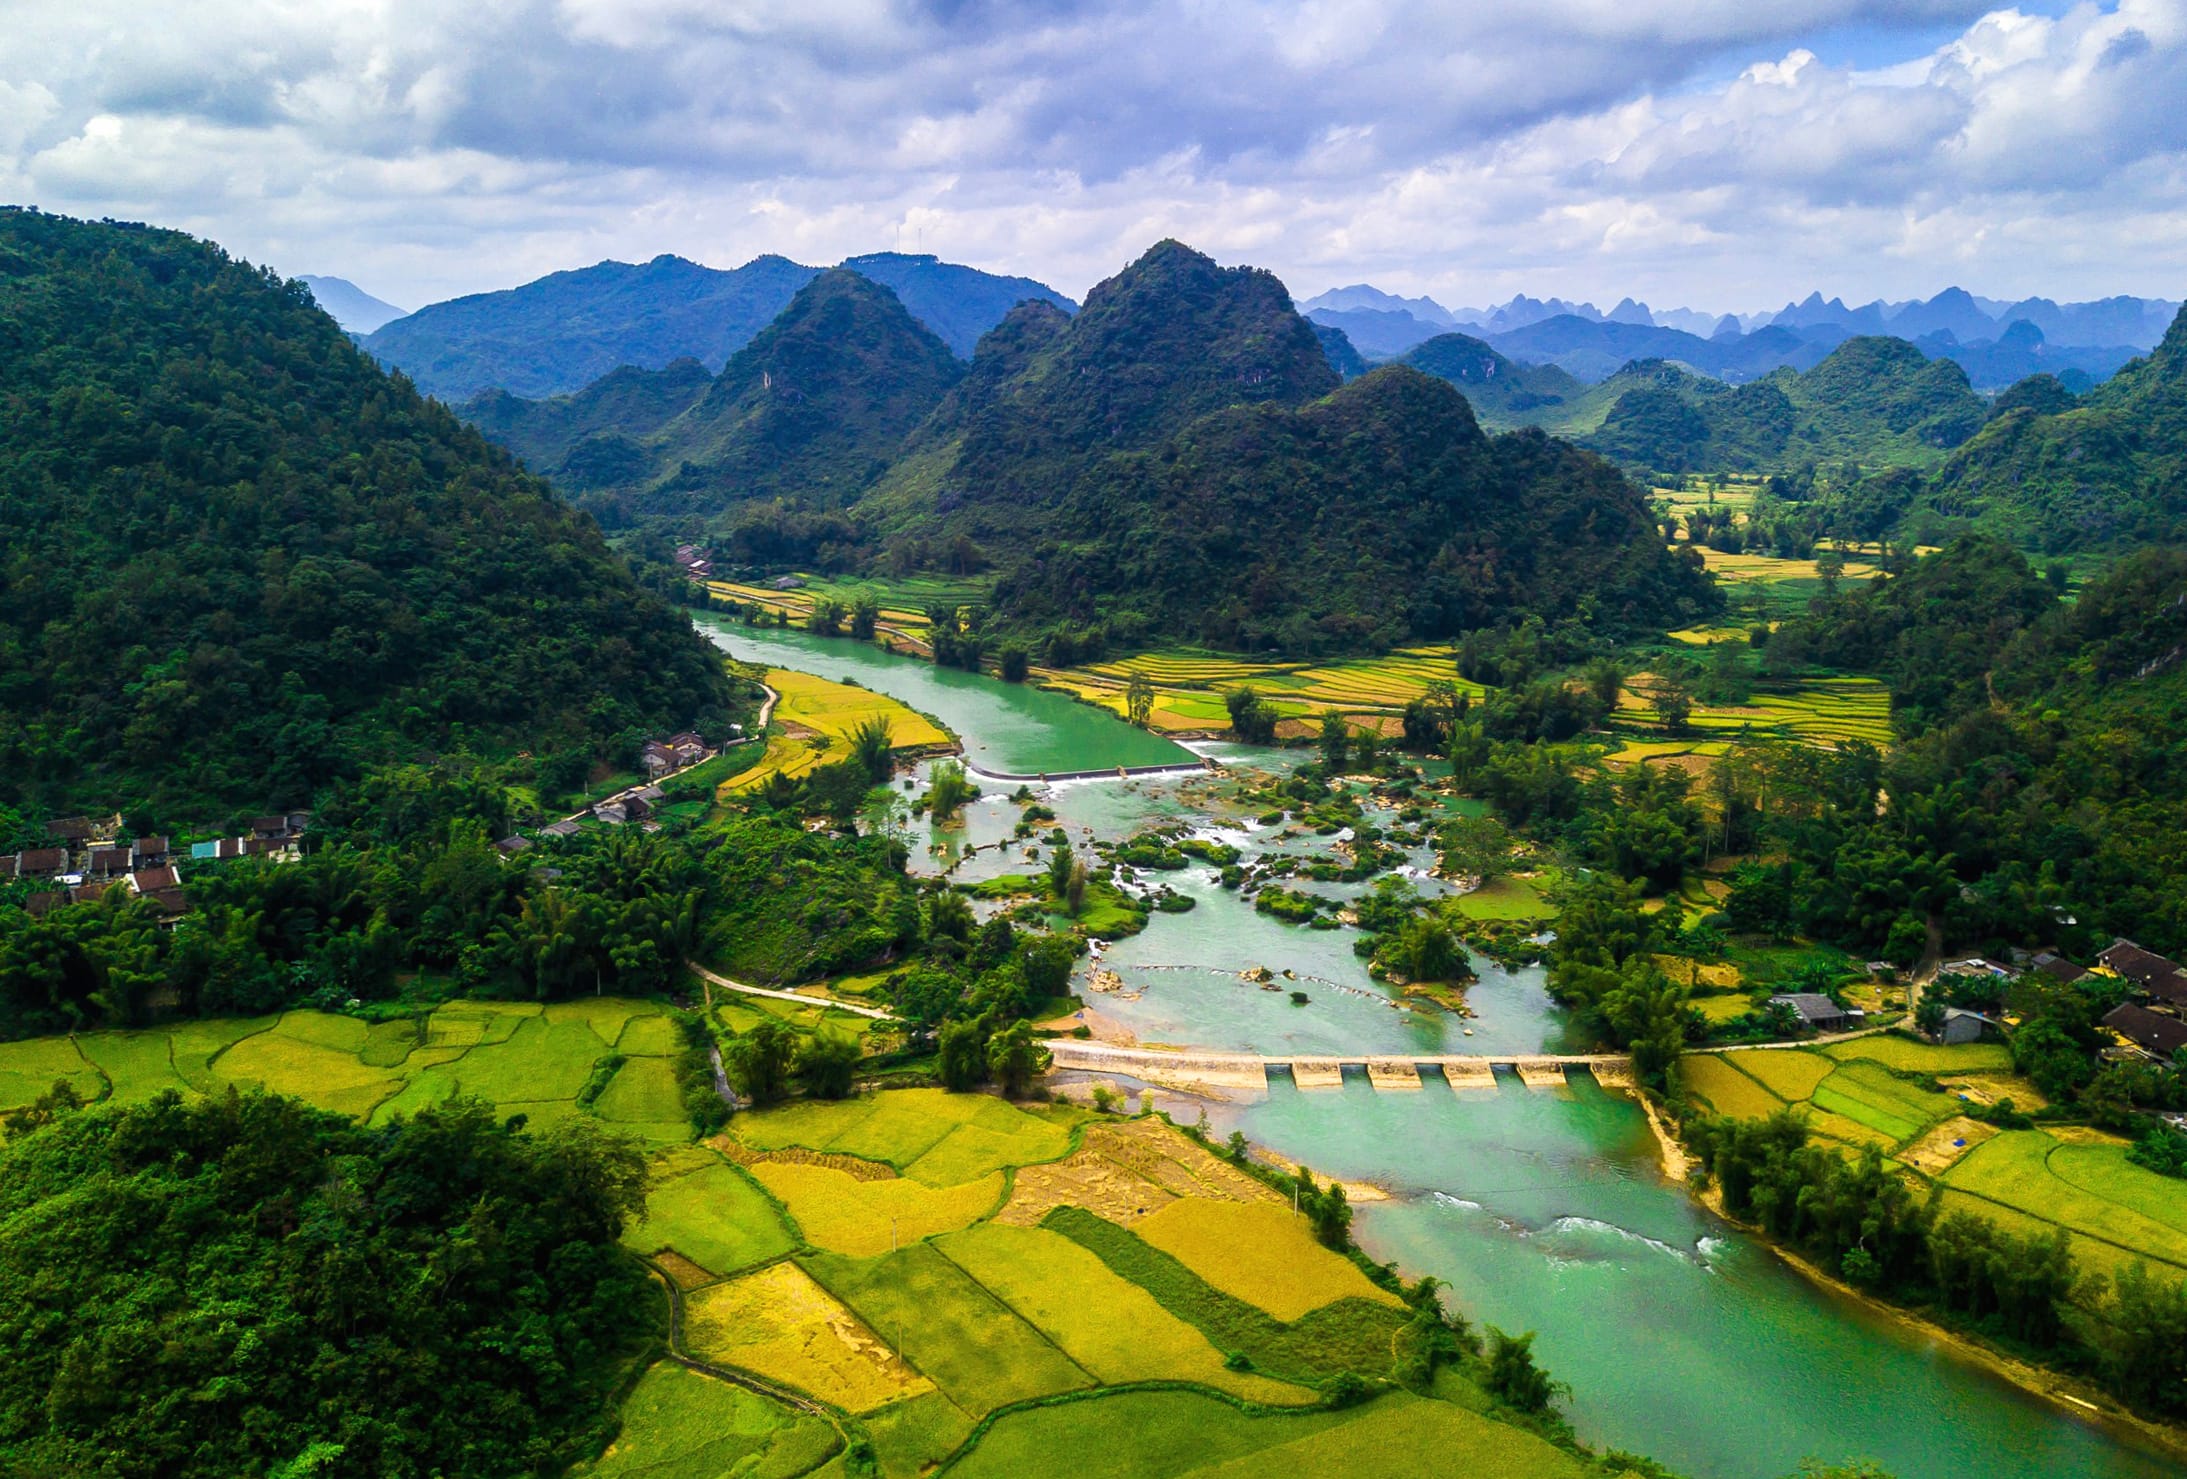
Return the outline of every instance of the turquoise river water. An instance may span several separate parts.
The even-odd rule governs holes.
[[[1209,1120],[1327,1174],[1382,1185],[1391,1200],[1361,1206],[1356,1232],[1373,1255],[1449,1281],[1453,1303],[1474,1320],[1537,1333],[1540,1358],[1571,1390],[1564,1407],[1583,1439],[1647,1454],[1697,1479],[1777,1479],[1809,1457],[1872,1459],[1904,1479],[2158,1479],[2181,1468],[2024,1391],[1890,1317],[1817,1286],[1708,1212],[1661,1174],[1656,1146],[1638,1105],[1582,1079],[1567,1090],[1528,1090],[1512,1079],[1493,1090],[1378,1092],[1360,1079],[1337,1091],[1302,1092],[1279,1082],[1258,1105],[1209,1105]],[[1102,954],[1127,989],[1089,999],[1146,1041],[1265,1052],[1515,1052],[1562,1047],[1563,1025],[1535,969],[1482,968],[1469,1019],[1394,1002],[1350,953],[1351,931],[1311,931],[1269,919],[1218,886],[1211,869],[1164,879],[1199,902]],[[864,683],[943,721],[984,768],[1024,772],[1167,763],[1180,749],[1065,696],[942,669],[854,642],[707,621],[708,635],[738,657]],[[1072,836],[1122,837],[1144,824],[1183,822],[1248,850],[1283,845],[1222,805],[1208,780],[1170,777],[1055,784],[1042,794]],[[945,833],[898,817],[918,868],[970,879],[1033,867],[1007,836],[1016,811],[993,788]],[[1197,745],[1229,762],[1279,767],[1291,762],[1279,753]],[[1273,993],[1239,978],[1257,964],[1293,974]]]

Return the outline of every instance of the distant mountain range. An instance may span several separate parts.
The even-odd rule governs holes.
[[[1681,309],[1655,310],[1627,298],[1605,314],[1591,304],[1518,297],[1496,308],[1449,310],[1427,298],[1404,298],[1359,284],[1323,294],[1303,305],[1312,322],[1341,330],[1368,359],[1398,359],[1441,333],[1462,329],[1516,362],[1555,365],[1583,380],[1602,381],[1635,360],[1667,359],[1737,384],[1781,368],[1810,369],[1839,344],[1857,336],[1890,336],[1914,342],[1928,357],[1958,362],[1978,390],[1995,391],[2031,374],[2053,374],[2075,390],[2098,383],[2159,340],[2180,304],[2126,297],[2063,305],[2039,298],[2004,304],[1951,288],[1929,300],[1850,308],[1814,294],[1777,312],[1742,319]]]
[[[436,303],[385,325],[365,339],[365,349],[384,364],[407,373],[424,391],[454,403],[494,389],[532,398],[569,394],[626,365],[657,371],[688,357],[713,373],[783,311],[796,294],[824,270],[768,254],[726,272],[666,254],[641,265],[610,262],[548,276],[517,288]],[[1031,279],[990,274],[922,255],[883,253],[847,259],[841,267],[892,290],[908,310],[960,358],[969,358],[980,335],[1029,298],[1072,312],[1072,300]]]
[[[311,290],[316,301],[344,330],[357,335],[369,334],[392,320],[402,317],[408,312],[369,294],[343,278],[305,274],[301,279]]]

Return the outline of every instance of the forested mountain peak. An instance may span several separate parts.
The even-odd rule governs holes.
[[[2175,541],[2187,533],[2187,309],[2182,309],[2157,347],[2076,404],[2059,405],[2056,395],[2043,397],[2040,409],[1995,418],[1944,467],[1923,500],[1932,517],[1999,530],[2035,547],[2056,551]]]
[[[1489,440],[1456,387],[1406,366],[1386,366],[1304,406],[1238,405],[1196,420],[1148,453],[1113,455],[1089,465],[1013,553],[996,600],[1029,622],[1106,623],[1237,649],[1303,653],[1374,648],[1511,620],[1518,611],[1641,626],[1702,613],[1715,599],[1698,567],[1667,555],[1639,492],[1605,461],[1532,431]]]
[[[466,414],[538,469],[579,489],[606,496],[618,515],[667,513],[711,515],[753,498],[783,495],[835,504],[856,494],[880,472],[911,431],[930,415],[964,370],[947,345],[909,313],[893,291],[854,271],[835,269],[819,274],[714,377],[688,359],[659,372],[620,368],[574,396],[542,401],[486,396],[467,405]]]
[[[1075,441],[1135,445],[1211,410],[1242,402],[1298,404],[1329,392],[1340,383],[1310,325],[1293,310],[1288,291],[1273,273],[1250,267],[1226,268],[1180,242],[1164,239],[1120,273],[1096,286],[1058,344],[1052,364],[1034,368],[1055,427]]]
[[[721,708],[728,690],[717,660],[677,614],[639,591],[592,526],[449,413],[371,364],[297,283],[286,283],[181,233],[0,211],[0,562],[10,574],[0,619],[0,803],[107,808],[142,801],[186,816],[217,807],[297,806],[376,758],[464,744],[598,747],[632,727],[679,727]]]

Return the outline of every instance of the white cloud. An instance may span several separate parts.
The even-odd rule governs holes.
[[[288,271],[337,272],[397,301],[421,302],[599,259],[674,251],[725,266],[770,249],[816,261],[877,249],[926,250],[1082,290],[1164,234],[1277,268],[1301,293],[1356,279],[1472,303],[1520,290],[1725,308],[1771,305],[1813,286],[1858,297],[1931,292],[1953,278],[1992,293],[2180,292],[2187,281],[2187,0],[2118,0],[2045,17],[1945,0],[1913,5],[1860,0],[1552,0],[1530,7],[1453,6],[1441,0],[471,0],[209,1],[153,17],[127,0],[32,7],[0,55],[0,188],[53,209],[143,217],[193,229]],[[1860,68],[1832,52],[1831,27],[1935,27],[1959,31],[1933,53]]]

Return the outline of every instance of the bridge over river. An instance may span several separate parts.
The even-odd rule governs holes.
[[[1448,1055],[1436,1054],[1274,1055],[1124,1046],[1082,1039],[1047,1039],[1057,1069],[1118,1073],[1175,1088],[1260,1092],[1266,1089],[1270,1071],[1287,1071],[1301,1090],[1340,1088],[1346,1067],[1361,1069],[1377,1090],[1418,1090],[1437,1073],[1453,1088],[1486,1088],[1494,1086],[1496,1068],[1510,1068],[1528,1087],[1562,1087],[1570,1068],[1584,1068],[1604,1087],[1630,1087],[1633,1081],[1630,1059],[1623,1055],[1554,1055],[1532,1054]]]

